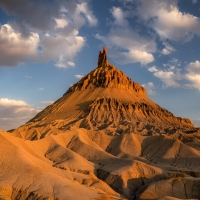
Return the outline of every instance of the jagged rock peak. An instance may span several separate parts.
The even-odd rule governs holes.
[[[111,64],[108,62],[107,57],[107,49],[103,47],[103,51],[100,51],[98,58],[98,67],[80,80],[80,81],[76,83],[71,87],[69,89],[67,92],[68,93],[76,91],[80,91],[88,89],[92,89],[100,87],[103,88],[115,88],[132,90],[137,93],[139,94],[146,95],[146,91],[142,86],[135,82],[134,82],[129,78],[121,71],[116,68]]]
[[[103,50],[103,52],[100,51],[98,59],[98,67],[106,67],[108,65],[107,54],[107,48],[104,47]]]

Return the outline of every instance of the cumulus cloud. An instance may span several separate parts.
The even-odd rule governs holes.
[[[184,76],[186,77],[186,79],[190,81],[192,83],[192,87],[197,89],[200,90],[200,74],[188,74]]]
[[[84,77],[83,75],[77,74],[78,75],[73,75],[78,79],[80,79]]]
[[[24,62],[27,58],[36,56],[37,52],[37,48],[39,43],[39,35],[36,33],[31,32],[28,37],[23,37],[21,33],[13,29],[9,24],[7,24],[0,26],[0,66],[14,66]]]
[[[178,59],[172,58],[172,59],[167,62],[169,63],[163,64],[164,68],[164,69],[159,68],[155,66],[153,66],[148,68],[148,71],[152,72],[154,76],[160,79],[164,84],[163,86],[164,88],[169,87],[181,87],[180,83],[178,82],[184,78],[184,76],[181,72],[180,65],[180,61]]]
[[[96,38],[100,40],[105,44],[111,49],[110,54],[116,61],[123,64],[141,62],[139,63],[145,64],[149,63],[153,61],[154,61],[154,57],[151,53],[156,51],[156,44],[154,40],[154,39],[146,37],[141,36],[136,32],[135,32],[130,29],[121,29],[115,28],[117,29],[111,29],[110,33],[106,36],[102,36],[98,34],[97,33]]]
[[[141,85],[146,88],[144,89],[146,89],[148,94],[151,95],[156,95],[156,91],[155,90],[156,87],[155,86],[152,82],[149,82],[146,84]]]
[[[162,54],[167,55],[173,52],[174,51],[176,51],[172,45],[167,42],[163,42],[162,44],[166,47],[162,49]]]
[[[180,87],[190,89],[194,88],[200,90],[200,61],[198,61],[192,62],[185,66],[184,70],[182,70],[179,68],[181,65],[180,61],[178,59],[172,58],[174,59],[169,60],[167,64],[164,64],[165,69],[161,69],[155,66],[150,67],[149,66],[148,71],[152,72],[154,76],[158,78],[164,83],[164,87]],[[182,81],[181,83],[179,82]]]
[[[55,61],[55,65],[60,68],[74,67],[75,63],[73,62],[73,58],[75,57],[77,53],[81,51],[85,43],[85,38],[84,38],[75,34],[77,34],[75,31],[74,35],[68,36],[66,37],[59,35],[56,36],[47,34],[43,36],[43,39],[41,39],[40,44],[42,50],[40,51],[35,59],[38,63],[39,61],[48,62],[50,59]]]
[[[77,12],[82,13],[83,13],[86,18],[87,19],[90,26],[96,26],[98,22],[98,21],[94,15],[93,14],[93,13],[86,2],[82,2],[84,3],[77,4]]]
[[[162,80],[166,87],[180,87],[180,85],[177,81],[177,80],[181,80],[180,74],[177,74],[172,71],[167,71],[159,70],[155,72],[154,71],[153,75],[158,78]]]
[[[66,27],[68,23],[66,19],[58,18],[56,19],[55,17],[56,25],[57,23],[56,28],[62,28]]]
[[[29,120],[32,117],[38,113],[38,110],[35,109],[31,106],[25,102],[21,100],[14,100],[5,98],[1,98],[0,101],[0,125],[1,129],[6,130],[12,129],[17,127]]]
[[[189,63],[186,67],[186,70],[191,74],[200,74],[200,61],[197,60],[197,61]]]
[[[36,31],[41,31],[39,30],[46,31],[51,30],[56,24],[54,18],[59,18],[60,14],[59,15],[59,10],[60,4],[58,3],[50,3],[47,1],[39,1],[41,2],[33,1],[27,1],[23,0],[13,1],[7,0],[9,1],[0,1],[0,5],[5,12],[9,15],[13,16],[17,16],[18,19],[14,23],[20,28],[22,33],[25,34],[29,34],[26,29],[27,27]],[[72,4],[70,0],[68,4],[72,8]]]
[[[185,78],[189,81],[191,82],[191,87],[200,90],[200,61],[197,60],[197,61],[189,63],[186,67],[185,67],[188,73],[186,75],[185,73]]]
[[[147,64],[154,61],[154,57],[152,53],[156,52],[157,48],[156,42],[154,37],[141,34],[136,30],[131,29],[131,24],[129,24],[128,19],[132,17],[130,10],[123,10],[123,8],[119,7],[111,7],[110,11],[113,17],[113,21],[110,21],[111,29],[110,27],[110,32],[106,35],[96,34],[95,37],[103,42],[105,46],[109,49],[109,56],[111,57],[117,62],[121,64],[134,63],[139,62],[142,64]]]
[[[154,58],[152,54],[144,51],[140,51],[133,49],[134,50],[129,50],[129,52],[119,52],[116,54],[117,58],[116,58],[118,62],[123,64],[132,63],[141,62],[139,63],[145,64],[149,63],[155,60],[154,59]]]
[[[75,63],[70,61],[69,62],[68,60],[67,65],[73,67],[75,66]]]
[[[122,27],[127,27],[129,23],[128,22],[128,21],[125,17],[126,14],[125,14],[121,8],[117,7],[113,7],[111,10],[111,13],[115,19],[114,24],[117,25],[121,26]]]
[[[155,67],[157,66],[151,66],[153,67],[149,67],[148,70],[148,71],[153,72],[157,72],[159,70]]]
[[[60,68],[75,67],[74,58],[80,52],[86,43],[86,39],[79,34],[79,30],[88,23],[90,27],[96,26],[98,22],[91,9],[88,2],[73,1],[73,0],[66,1],[62,0],[58,2],[49,3],[45,1],[39,2],[35,1],[27,2],[23,0],[19,0],[18,2],[0,1],[1,8],[9,15],[16,16],[16,20],[4,25],[0,26],[0,52],[2,56],[0,58],[0,66],[15,66],[21,63],[26,63],[28,57],[29,62],[45,62],[54,61],[56,66]]]
[[[199,18],[188,13],[182,13],[177,6],[178,0],[171,0],[167,1],[161,0],[162,1],[152,0],[153,1],[140,0],[138,4],[137,13],[141,20],[145,21],[147,26],[148,26],[155,30],[158,35],[159,35],[161,39],[168,39],[178,41],[182,41],[186,42],[191,40],[194,36],[194,34],[196,34],[200,35],[200,20]]]

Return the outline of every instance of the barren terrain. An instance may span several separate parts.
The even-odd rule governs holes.
[[[99,54],[98,67],[75,84],[59,99],[45,109],[24,125],[10,132],[0,132],[0,199],[58,199],[77,200],[81,199],[106,200],[129,199],[153,200],[200,199],[200,129],[194,127],[190,120],[177,117],[148,98],[145,89],[137,83],[131,81],[124,73],[117,69],[107,61],[105,50]]]

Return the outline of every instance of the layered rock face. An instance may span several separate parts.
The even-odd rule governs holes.
[[[162,108],[147,97],[145,89],[137,83],[134,82],[121,71],[108,62],[106,52],[108,51],[104,48],[102,53],[100,50],[98,61],[98,67],[75,84],[57,101],[38,114],[37,116],[24,125],[14,131],[13,134],[26,139],[39,139],[56,132],[67,130],[72,130],[76,128],[85,128],[89,130],[105,130],[106,133],[112,135],[126,133],[134,133],[144,135],[171,134],[179,131],[186,132],[197,132],[190,120],[176,117],[170,112]]]
[[[189,119],[183,119],[175,116],[170,112],[164,109],[157,105],[156,106],[149,104],[146,102],[137,102],[125,101],[112,98],[97,98],[89,107],[89,113],[85,119],[82,124],[85,123],[83,127],[89,129],[94,129],[96,126],[98,130],[107,129],[107,133],[116,133],[120,134],[125,133],[131,133],[131,132],[151,135],[155,134],[168,133],[173,133],[173,129],[193,127],[193,125]]]
[[[146,95],[146,92],[144,88],[137,83],[134,82],[129,78],[121,71],[116,68],[111,64],[108,62],[106,54],[106,50],[104,49],[102,53],[101,50],[99,55],[98,62],[98,67],[80,80],[80,81],[73,85],[67,92],[67,93],[89,89],[92,89],[100,87],[103,88],[117,88],[121,89],[132,90],[137,93],[142,95]]]

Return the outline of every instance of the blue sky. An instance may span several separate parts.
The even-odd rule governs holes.
[[[147,89],[148,95],[151,99],[177,116],[190,118],[196,126],[200,126],[200,0],[123,0],[103,0],[58,0],[0,0],[0,125],[0,129],[7,130],[17,127],[29,120],[40,111],[63,95],[70,86],[92,70],[97,67],[97,56],[103,46],[107,46],[109,61],[129,76],[132,80],[141,84]]]

